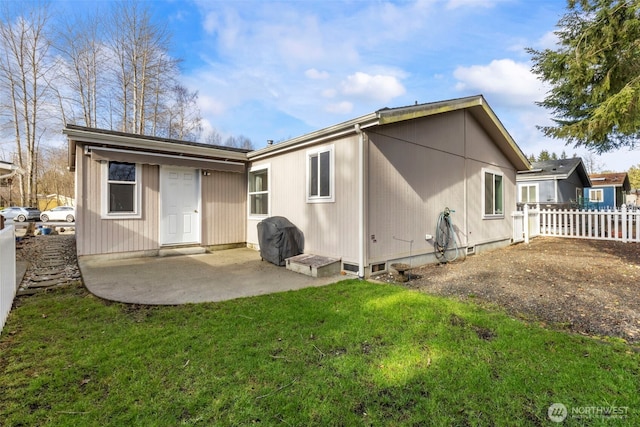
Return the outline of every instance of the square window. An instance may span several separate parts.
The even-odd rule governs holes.
[[[601,189],[593,189],[589,190],[589,201],[595,203],[602,203],[603,201],[603,190]]]

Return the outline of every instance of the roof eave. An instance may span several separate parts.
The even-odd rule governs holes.
[[[161,141],[153,140],[148,140],[143,137],[137,136],[129,136],[98,133],[83,129],[70,129],[68,127],[62,130],[70,142],[69,149],[69,167],[71,171],[75,166],[73,158],[75,158],[75,144],[79,141],[85,143],[103,144],[111,146],[120,147],[129,149],[134,148],[141,150],[156,151],[162,151],[195,156],[200,156],[217,157],[232,160],[247,161],[247,157],[246,153],[220,149],[212,147],[187,145],[184,145]]]
[[[257,150],[251,152],[247,154],[248,160],[259,160],[265,157],[293,150],[302,147],[317,144],[322,142],[351,134],[357,134],[357,127],[364,129],[379,124],[379,114],[376,112],[347,121],[336,125],[319,130],[276,144]]]
[[[385,125],[458,110],[469,110],[491,136],[501,150],[509,159],[517,170],[527,170],[531,168],[531,164],[492,110],[482,95],[478,95],[469,97],[393,109],[384,109],[323,129],[281,143],[248,153],[248,159],[253,160],[258,160],[271,155],[297,149],[304,146],[316,144],[335,138],[356,133],[356,124],[362,129],[378,125]]]

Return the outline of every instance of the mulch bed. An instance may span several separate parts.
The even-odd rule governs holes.
[[[506,309],[510,314],[587,335],[618,337],[635,344],[640,343],[640,244],[608,241],[537,237],[528,244],[519,244],[496,250],[469,256],[465,260],[439,265],[429,265],[412,270],[412,279],[404,285],[432,294],[457,297],[482,303],[496,304]]]

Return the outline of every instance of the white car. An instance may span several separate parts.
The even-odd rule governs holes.
[[[17,222],[22,222],[30,220],[37,220],[40,214],[39,210],[35,208],[19,207],[8,207],[0,211],[0,215],[1,215],[7,220],[11,220]]]
[[[49,210],[43,211],[40,215],[40,219],[42,222],[55,221],[75,222],[75,208],[70,206],[59,206]]]

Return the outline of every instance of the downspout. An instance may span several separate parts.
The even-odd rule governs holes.
[[[355,131],[358,136],[358,267],[358,277],[363,280],[365,276],[365,205],[365,182],[364,159],[364,135],[359,124],[355,124]]]

